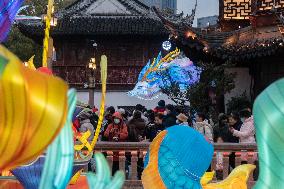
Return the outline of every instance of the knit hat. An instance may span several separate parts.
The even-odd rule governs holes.
[[[122,115],[126,114],[125,113],[125,109],[121,108],[117,110],[119,111],[118,112]]]
[[[159,171],[162,179],[168,189],[173,189],[178,185],[183,188],[201,188],[200,184],[200,180],[208,168],[211,162],[214,152],[213,145],[206,141],[203,135],[191,128],[187,127],[174,126],[167,129],[167,134],[161,144],[159,152]]]
[[[164,100],[160,100],[158,103],[158,105],[160,108],[164,108],[165,106],[165,101]]]
[[[176,118],[181,121],[183,122],[187,122],[188,118],[187,116],[181,113],[176,117]]]
[[[79,115],[79,117],[82,121],[83,120],[89,119],[92,115],[91,112],[87,111],[84,112]]]
[[[85,108],[76,116],[82,118],[92,114],[92,109],[88,108]]]

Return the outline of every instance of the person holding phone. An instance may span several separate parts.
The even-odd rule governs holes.
[[[115,112],[112,117],[112,121],[113,120],[111,124],[109,124],[104,134],[105,137],[108,138],[108,141],[118,142],[122,142],[126,141],[126,140],[128,136],[128,132],[126,124],[125,124],[121,115],[119,112]]]
[[[112,123],[108,125],[108,126],[105,132],[104,133],[104,137],[105,137],[111,142],[124,142],[127,140],[128,136],[128,132],[127,127],[123,120],[122,116],[119,112],[115,112],[112,117]],[[119,171],[119,152],[114,152],[113,155],[113,164],[112,171],[113,175],[118,169]]]

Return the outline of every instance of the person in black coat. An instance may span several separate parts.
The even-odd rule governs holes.
[[[155,137],[156,137],[158,129],[157,125],[155,123],[155,114],[153,110],[149,110],[148,112],[147,110],[147,114],[146,118],[147,117],[149,121],[145,128],[144,135],[143,137],[150,141],[151,143]]]
[[[215,127],[214,125],[213,132],[214,142],[217,142],[217,139],[220,137],[221,138],[223,142],[229,142],[230,137],[231,133],[229,130],[228,124],[227,123],[228,117],[224,114],[220,114],[218,118],[218,123]]]
[[[236,130],[240,131],[240,129],[242,125],[242,123],[238,114],[239,113],[231,113],[228,118],[228,123],[229,127],[233,127]],[[229,156],[229,164],[232,169],[236,168],[235,167],[235,152],[232,152]],[[239,138],[234,136],[233,135],[230,131],[229,135],[228,142],[233,143],[239,143]]]
[[[228,118],[228,123],[230,128],[231,127],[238,131],[240,131],[240,129],[242,125],[242,123],[238,114],[236,113],[231,113]],[[239,138],[234,136],[233,135],[230,131],[229,136],[228,142],[233,143],[239,143]]]
[[[176,118],[177,114],[175,110],[175,107],[173,105],[169,104],[166,107],[166,114],[163,120],[162,125],[163,125],[165,129],[172,126],[176,125]]]

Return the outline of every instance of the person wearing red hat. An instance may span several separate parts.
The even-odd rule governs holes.
[[[104,136],[109,140],[107,141],[118,142],[125,142],[128,137],[128,130],[126,124],[125,124],[121,115],[119,112],[115,112],[112,117],[113,120],[111,124],[109,124],[105,132],[104,131]],[[119,168],[119,153],[117,152],[116,151],[113,155],[113,164],[112,173],[114,174]]]

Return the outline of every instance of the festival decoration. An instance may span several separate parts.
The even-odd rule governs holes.
[[[87,147],[89,152],[92,152],[95,146],[98,139],[102,124],[104,116],[105,102],[106,94],[106,90],[107,72],[107,58],[104,54],[102,57],[101,55],[100,69],[101,67],[101,75],[102,91],[101,104],[100,109],[100,113],[98,122],[94,137],[91,143],[91,145],[87,140],[87,138],[91,135],[87,133],[86,133],[78,140],[82,142],[82,144],[81,145],[77,145],[75,146],[76,150],[80,150],[84,147],[86,146]],[[84,111],[83,109],[82,111]]]
[[[73,168],[74,153],[72,120],[76,104],[76,94],[74,90],[68,91],[68,107],[67,104],[67,85],[61,80],[52,76],[52,72],[45,67],[39,68],[36,73],[32,57],[27,64],[28,68],[21,64],[18,58],[0,45],[0,131],[1,135],[0,140],[0,150],[1,154],[0,161],[0,171],[10,169],[27,162],[31,162],[30,164],[18,167],[12,171],[25,187],[31,189],[62,189],[66,187],[72,175],[79,177],[83,167],[87,165],[92,155],[92,151],[97,141],[103,118],[106,90],[107,66],[107,60],[106,56],[102,56],[101,63],[102,101],[100,112],[99,121],[94,139],[90,145],[89,152],[89,156],[84,157],[83,161],[76,159]],[[97,170],[98,172],[97,176],[88,173],[88,180],[89,184],[98,188],[108,188],[117,189],[121,188],[125,179],[123,172],[116,173],[115,177],[111,180],[109,167],[106,160],[102,154],[96,155]],[[47,146],[54,138],[55,138],[54,142],[49,147],[46,154],[39,156]],[[22,113],[16,115],[16,110]],[[82,135],[82,140],[85,136],[86,133]],[[17,104],[13,102],[17,99]],[[60,132],[59,136],[55,136]],[[64,124],[65,126],[61,129]]]
[[[90,155],[92,153],[98,139],[102,124],[104,116],[105,103],[106,93],[107,70],[107,58],[104,54],[102,57],[101,55],[100,69],[101,67],[101,75],[102,91],[101,104],[100,109],[100,113],[97,126],[95,133],[95,135],[91,143],[87,140],[90,136],[92,134],[88,131],[76,137],[81,144],[78,144],[74,146],[74,149],[80,153],[76,153],[76,156],[80,156],[79,157],[84,159],[85,157]],[[88,151],[88,153],[86,154],[84,154],[80,151],[85,147],[86,147]],[[77,178],[72,178],[72,183],[75,183],[76,179]],[[80,113],[77,112],[79,116],[85,109],[86,108],[82,109]],[[80,175],[80,171],[77,176]]]
[[[10,29],[10,28],[19,9],[24,0],[1,0],[0,5],[0,42],[3,42],[6,38]]]
[[[47,154],[42,175],[40,184],[39,189],[65,189],[68,184],[71,177],[74,157],[74,149],[72,127],[71,128],[72,122],[72,116],[74,112],[76,105],[76,91],[72,88],[68,93],[68,113],[66,122],[64,127],[53,143],[48,147]]]
[[[235,168],[225,180],[217,183],[212,183],[205,185],[202,186],[203,189],[243,189],[247,189],[247,181],[249,177],[251,172],[255,169],[255,165],[249,164],[243,164],[245,165],[241,165]]]
[[[43,50],[42,65],[43,67],[47,67],[47,60],[49,48],[50,29],[51,23],[51,19],[53,11],[53,6],[54,0],[48,0],[47,10],[47,14],[45,22],[46,22],[45,35],[43,43]]]
[[[213,157],[214,152],[213,145],[206,141],[202,134],[189,127],[173,126],[162,132],[153,142],[150,147],[149,158],[150,159],[149,164],[145,160],[145,169],[142,175],[142,181],[145,189],[159,189],[167,188],[169,189],[177,187],[184,188],[201,188],[200,180],[208,168]],[[158,183],[160,184],[153,184]]]
[[[111,178],[111,172],[109,168],[108,163],[105,158],[103,154],[99,153],[97,153],[96,155],[95,153],[96,167],[96,175],[92,173],[88,173],[87,176],[88,181],[90,189],[118,189],[122,188],[125,178],[123,171],[120,171],[116,172],[113,178]]]
[[[0,171],[14,168],[38,157],[57,135],[63,127],[66,120],[67,112],[67,86],[61,79],[33,71],[27,68],[21,64],[19,59],[2,46],[0,46],[0,131],[1,135],[0,140]],[[15,103],[15,99],[17,99],[17,103]]]
[[[254,165],[242,165],[238,167],[229,175],[227,179],[219,183],[213,183],[207,184],[214,175],[211,173],[204,174],[209,166],[213,157],[214,150],[212,145],[200,133],[189,127],[173,126],[162,132],[154,139],[150,146],[149,152],[146,156],[145,161],[145,169],[142,175],[142,182],[145,189],[160,189],[183,188],[202,189],[200,188],[209,189],[230,189],[236,186],[240,189],[246,189],[247,187],[246,183],[250,173],[255,167]],[[201,178],[203,177],[202,186],[201,183]]]
[[[283,168],[284,162],[283,158],[284,152],[284,137],[282,133],[284,132],[284,124],[283,126],[284,118],[283,110],[284,106],[284,78],[273,83],[260,94],[255,101],[254,105],[253,110],[256,132],[256,139],[258,147],[259,162],[260,168],[260,173],[254,189],[268,189],[266,188],[280,189],[284,188],[284,181]]]
[[[215,174],[215,171],[211,171],[213,172],[206,172],[202,177],[200,181],[200,184],[203,186],[209,183],[213,178]]]
[[[33,70],[36,70],[36,67],[34,65],[34,59],[35,55],[34,55],[28,60],[27,65],[27,67]]]
[[[104,55],[102,56],[101,57],[100,67],[101,71],[101,77],[102,91],[101,104],[100,109],[100,113],[98,122],[97,127],[96,129],[94,138],[91,144],[92,149],[94,149],[95,146],[99,136],[100,130],[101,132],[101,127],[103,122],[104,116],[105,102],[106,96],[106,92],[107,74],[107,57]]]
[[[136,85],[133,90],[128,92],[128,95],[137,97],[141,99],[148,100],[157,99],[161,91],[161,88],[170,86],[172,82],[177,83],[180,89],[180,90],[184,90],[188,87],[198,82],[200,77],[201,69],[195,66],[188,58],[181,55],[179,50],[177,49],[171,52],[163,58],[161,52],[159,53],[158,58],[154,59],[152,63],[149,61],[139,74],[138,81]]]

